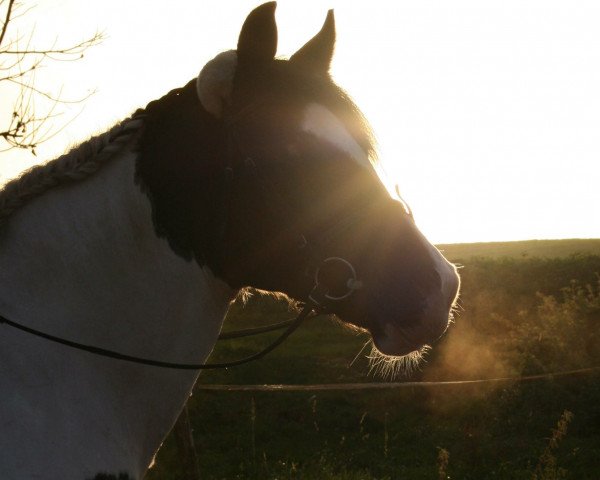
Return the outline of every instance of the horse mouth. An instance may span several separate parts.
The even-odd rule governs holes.
[[[373,342],[378,351],[383,355],[397,357],[408,355],[416,351],[419,351],[428,345],[427,343],[414,340],[399,328],[385,328],[385,332],[372,333]]]
[[[406,328],[390,322],[373,321],[371,317],[367,316],[363,316],[352,318],[348,318],[352,315],[340,315],[339,318],[344,322],[370,334],[374,346],[379,353],[386,357],[400,357],[408,355],[414,352],[418,352],[428,348],[440,335],[435,335],[427,330],[419,327]]]
[[[369,333],[374,346],[381,355],[388,357],[400,357],[428,350],[439,338],[443,336],[451,322],[451,314],[445,309],[441,309],[437,312],[432,312],[428,315],[421,313],[415,313],[416,318],[403,317],[398,319],[391,311],[389,315],[362,313],[355,309],[338,313],[338,315],[342,322],[353,325],[359,329]]]
[[[448,324],[440,325],[435,330],[425,325],[407,327],[388,322],[378,328],[371,330],[371,335],[375,346],[383,355],[390,356],[402,356],[427,349],[444,334],[447,328]]]
[[[382,354],[390,356],[402,356],[428,349],[444,335],[452,321],[453,313],[447,309],[444,304],[436,308],[429,308],[424,312],[416,314],[416,318],[404,318],[399,321],[382,320],[378,322],[373,322],[367,327],[371,334],[375,346]]]

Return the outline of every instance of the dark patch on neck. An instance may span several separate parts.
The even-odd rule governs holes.
[[[210,268],[213,274],[227,282],[232,289],[248,286],[284,292],[296,298],[303,298],[311,289],[313,278],[305,273],[313,247],[300,249],[304,240],[310,240],[340,218],[352,214],[365,198],[380,197],[386,192],[373,175],[333,148],[298,131],[305,105],[314,101],[323,104],[342,120],[367,152],[372,152],[368,127],[351,101],[330,79],[303,75],[286,62],[276,62],[260,72],[236,72],[227,122],[215,118],[203,108],[197,96],[195,80],[149,104],[145,110],[145,127],[139,143],[140,154],[136,166],[136,178],[151,201],[154,226],[157,235],[166,239],[174,252],[185,259]],[[295,143],[301,148],[297,154],[290,153],[288,146]]]
[[[215,275],[221,274],[218,259],[218,241],[214,232],[221,228],[223,202],[218,201],[223,189],[224,133],[222,124],[204,109],[198,99],[194,79],[184,87],[172,91],[162,98],[152,102],[145,109],[145,128],[139,143],[140,154],[136,167],[136,177],[142,189],[151,200],[155,232],[166,239],[174,252],[187,260],[194,260],[200,264],[209,266]]]
[[[135,480],[131,477],[130,477],[128,473],[124,472],[121,472],[117,475],[113,474],[99,473],[92,479],[86,479],[89,480]]]

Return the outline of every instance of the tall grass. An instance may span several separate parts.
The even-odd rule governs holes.
[[[600,384],[598,375],[520,384],[402,389],[395,391],[352,393],[228,393],[196,391],[188,406],[203,474],[207,479],[395,480],[400,479],[503,479],[544,480],[565,478],[598,480],[600,468]],[[428,355],[426,365],[412,380],[468,379],[529,374],[600,365],[600,257],[579,255],[565,258],[473,259],[463,261],[463,311],[447,335]],[[368,375],[368,360],[352,361],[367,339],[328,321],[314,321],[263,361],[235,370],[202,374],[201,383],[316,383],[380,381]],[[255,321],[272,322],[287,314],[288,307],[271,299],[254,298],[244,309],[237,305],[230,314],[231,329]],[[182,478],[175,443],[169,438],[147,480],[172,480]],[[219,345],[215,357],[240,356],[259,347],[259,339]],[[548,428],[560,417],[559,423],[547,440]]]
[[[446,480],[450,478],[447,474],[447,470],[449,461],[449,451],[445,449],[438,446],[437,464],[438,468],[438,480]]]
[[[559,420],[555,429],[553,429],[547,445],[539,459],[531,480],[558,480],[566,478],[568,474],[567,470],[558,466],[556,457],[554,453],[559,446],[562,439],[566,436],[568,426],[573,418],[573,413],[565,409]]]

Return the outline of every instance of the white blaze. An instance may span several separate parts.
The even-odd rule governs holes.
[[[347,153],[360,165],[371,169],[372,165],[367,154],[348,131],[340,120],[329,110],[323,106],[316,103],[311,103],[306,108],[303,121],[301,126],[302,130],[326,141],[338,149]]]

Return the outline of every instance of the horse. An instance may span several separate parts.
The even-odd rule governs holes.
[[[53,337],[135,357],[204,364],[216,342],[230,302],[247,287],[284,294],[335,315],[344,322],[369,332],[380,354],[395,359],[424,350],[447,330],[460,283],[455,267],[419,232],[409,208],[387,190],[376,172],[376,150],[369,125],[349,96],[333,82],[329,72],[335,41],[334,11],[329,11],[322,29],[289,59],[275,58],[277,43],[274,1],[257,7],[245,18],[235,50],[220,53],[203,67],[195,79],[135,112],[132,116],[53,161],[34,168],[8,183],[0,193],[0,314],[5,324],[0,323],[0,471],[4,480],[43,478],[58,479],[142,478],[182,409],[198,376],[198,370],[175,370],[109,358],[49,341]],[[21,325],[28,330],[9,328],[8,322]],[[45,332],[46,339],[30,332]]]

